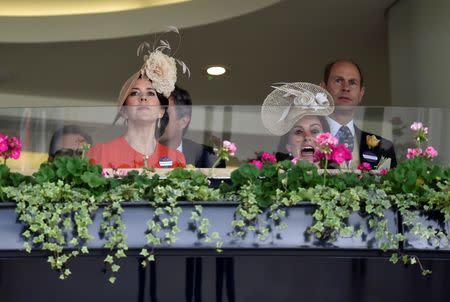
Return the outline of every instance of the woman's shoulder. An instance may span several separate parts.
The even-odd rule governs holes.
[[[96,144],[88,151],[87,156],[91,158],[98,156],[103,155],[106,153],[117,152],[117,150],[122,150],[127,147],[127,145],[126,141],[123,136],[120,136],[120,137],[113,139],[109,141],[98,143]]]
[[[126,141],[123,136],[121,136],[114,139],[108,141],[95,144],[91,149],[92,150],[97,150],[115,148],[119,148],[127,145]]]

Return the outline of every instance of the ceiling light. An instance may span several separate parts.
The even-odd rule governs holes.
[[[12,17],[51,16],[74,15],[93,14],[110,13],[134,10],[180,3],[193,0],[130,0],[126,1],[120,0],[82,0],[72,1],[50,0],[43,0],[39,1],[33,0],[23,0],[19,1],[15,0],[2,0],[2,8],[0,12],[0,16]]]
[[[226,73],[226,69],[224,67],[218,66],[214,66],[207,68],[207,70],[206,70],[209,75],[217,76],[222,75],[225,73]]]

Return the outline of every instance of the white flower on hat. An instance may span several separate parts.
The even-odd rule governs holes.
[[[329,104],[329,102],[327,97],[325,93],[319,92],[321,93],[317,93],[315,97],[316,100],[319,105],[322,106],[326,105],[327,107]]]
[[[177,79],[177,71],[175,59],[166,55],[159,50],[155,50],[149,54],[145,61],[144,68],[145,73],[148,78],[152,81],[153,86],[157,92],[162,94],[166,97],[169,97],[171,93],[175,88],[175,84]]]

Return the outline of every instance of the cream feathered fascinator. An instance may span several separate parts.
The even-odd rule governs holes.
[[[158,37],[155,38],[155,42],[152,48],[148,42],[144,42],[140,44],[137,51],[137,55],[139,56],[143,55],[144,63],[140,71],[141,76],[144,75],[152,81],[153,86],[157,92],[163,94],[165,97],[169,97],[171,93],[175,88],[175,84],[177,79],[177,62],[182,68],[183,73],[187,73],[188,77],[190,76],[190,72],[186,64],[182,61],[173,57],[176,53],[181,43],[181,35],[176,27],[170,26],[167,30]],[[168,41],[161,38],[164,35],[171,32],[177,33],[179,39],[178,42],[177,49],[172,52],[172,49]]]
[[[183,73],[187,73],[188,77],[190,76],[190,72],[186,64],[182,61],[174,57],[181,43],[181,35],[176,27],[170,26],[167,30],[155,38],[153,45],[148,42],[144,42],[140,44],[137,50],[137,56],[143,56],[144,63],[138,72],[134,73],[125,83],[122,88],[119,95],[119,106],[123,105],[137,79],[140,77],[145,77],[151,80],[154,90],[168,98],[173,90],[175,89],[175,84],[177,80],[177,64],[179,64],[182,68]],[[172,32],[178,35],[178,44],[177,49],[173,51],[168,41],[162,39],[163,36]]]
[[[175,84],[177,80],[177,64],[182,67],[182,72],[190,76],[190,71],[186,64],[182,61],[173,57],[181,44],[181,36],[177,28],[170,25],[167,30],[155,38],[153,45],[147,42],[144,42],[140,44],[137,50],[137,56],[143,56],[144,62],[140,70],[131,75],[123,85],[120,91],[118,99],[118,112],[116,117],[114,123],[120,118],[122,106],[130,94],[132,89],[139,78],[148,78],[152,83],[153,88],[168,99],[175,88]],[[162,39],[163,36],[172,32],[178,35],[177,49],[173,51],[168,41]]]
[[[263,125],[273,134],[281,136],[287,133],[301,117],[308,115],[318,115],[325,116],[332,113],[334,109],[334,102],[332,97],[326,90],[319,86],[309,83],[299,82],[293,83],[281,83],[270,86],[274,89],[265,99],[261,109],[261,114]]]

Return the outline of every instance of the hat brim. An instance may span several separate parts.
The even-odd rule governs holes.
[[[334,111],[334,101],[331,95],[326,90],[319,86],[309,83],[298,82],[294,83],[287,83],[275,88],[265,99],[261,109],[261,116],[263,124],[268,131],[276,135],[281,136],[289,132],[298,120],[305,116],[310,115],[326,116],[330,114]],[[304,102],[306,104],[295,104],[296,95],[294,94],[295,92],[300,99],[303,96],[315,99],[316,94],[323,93],[326,97],[329,103],[326,105],[322,105]]]

